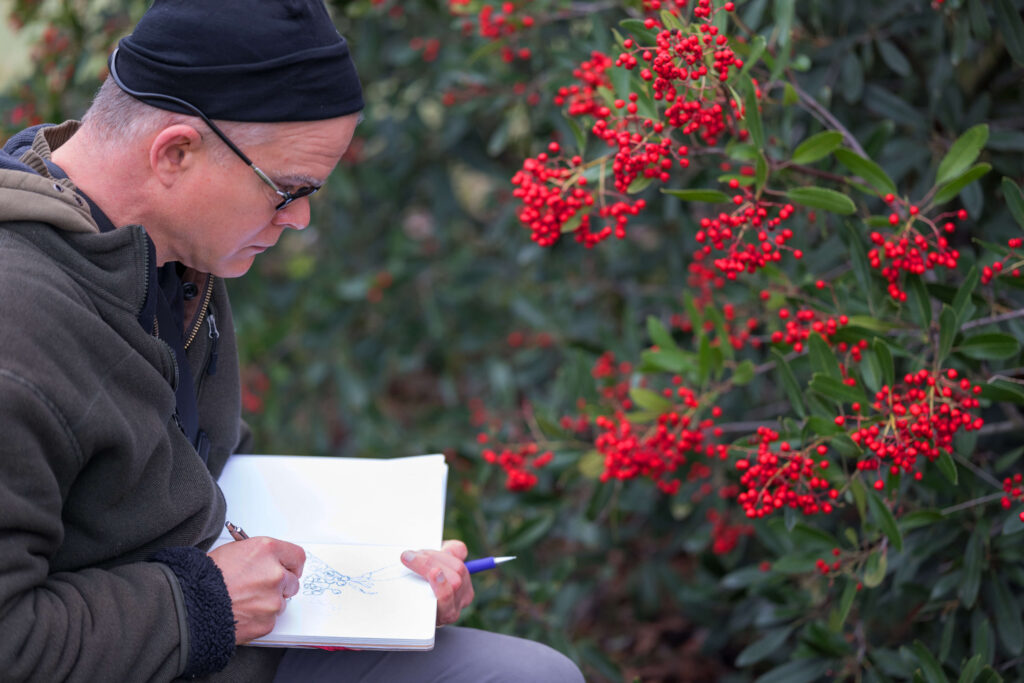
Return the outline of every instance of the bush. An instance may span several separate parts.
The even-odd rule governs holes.
[[[1024,47],[1020,2],[894,0],[882,3],[709,2],[405,1],[336,3],[338,28],[350,39],[367,91],[367,118],[330,186],[315,199],[315,226],[289,237],[232,288],[242,340],[247,415],[266,451],[381,456],[444,450],[453,466],[449,528],[479,553],[518,554],[519,560],[477,581],[479,598],[466,623],[546,639],[572,654],[595,680],[993,680],[1020,678],[1024,635],[1020,605],[1024,485],[1021,480],[1022,192],[1021,69]],[[50,17],[38,4],[20,2],[12,10],[28,27],[56,22],[41,34],[42,49],[67,34],[72,58],[46,54],[16,100],[34,105],[10,115],[55,118],[76,112],[102,72],[103,42],[87,26],[129,27],[141,4]]]

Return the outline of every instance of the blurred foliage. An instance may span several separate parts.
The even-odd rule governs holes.
[[[349,40],[366,90],[367,116],[330,184],[313,199],[313,226],[288,236],[231,287],[240,339],[246,412],[261,451],[378,457],[444,451],[452,466],[448,528],[477,554],[517,554],[518,561],[475,580],[478,598],[464,623],[541,639],[571,654],[593,680],[993,680],[1022,678],[1024,639],[1019,594],[1024,582],[1018,516],[999,507],[1002,478],[1021,470],[1021,354],[1021,297],[1011,281],[954,298],[970,267],[992,263],[994,253],[1023,230],[1006,197],[1024,180],[1024,33],[1020,0],[871,0],[863,3],[781,0],[740,1],[728,30],[750,48],[764,38],[765,55],[752,71],[765,86],[763,148],[785,188],[822,183],[846,192],[857,202],[857,220],[801,212],[790,222],[805,257],[714,289],[715,305],[762,311],[762,330],[779,329],[778,309],[813,300],[818,277],[836,288],[829,304],[873,327],[870,337],[890,345],[899,373],[940,357],[986,386],[985,429],[957,439],[950,465],[926,465],[922,482],[896,478],[881,497],[851,484],[834,515],[803,518],[793,510],[755,523],[725,552],[715,552],[716,521],[739,511],[689,481],[668,497],[646,481],[600,483],[601,458],[558,418],[598,409],[603,398],[590,371],[603,352],[638,360],[662,332],[681,349],[715,365],[706,333],[669,324],[675,314],[693,318],[690,271],[699,221],[713,210],[648,189],[649,208],[631,220],[626,237],[585,250],[566,236],[547,250],[534,245],[519,222],[510,177],[555,136],[566,146],[580,137],[551,98],[594,49],[616,56],[614,29],[627,34],[620,20],[646,16],[644,2],[534,0],[509,6],[536,18],[533,27],[495,40],[479,35],[481,2],[354,1],[333,3],[336,23]],[[955,140],[980,123],[989,130],[978,159],[993,170],[951,196],[970,216],[953,240],[962,253],[957,272],[908,280],[909,302],[892,302],[881,277],[858,264],[856,231],[888,211],[875,192],[858,193],[835,179],[856,174],[829,155],[811,176],[784,166],[813,134],[839,127],[848,132],[908,199],[928,196]],[[142,14],[144,2],[27,2],[12,2],[11,16],[36,40],[30,77],[7,88],[3,123],[9,132],[28,123],[80,115],[103,72],[110,45]],[[819,353],[770,355],[765,348],[735,354],[757,365],[748,383],[720,397],[725,438],[742,442],[758,424],[772,425],[797,442],[830,431],[822,423],[844,400],[807,389],[812,372],[831,368]],[[499,470],[481,459],[480,431],[497,441],[542,443],[555,454],[532,491],[508,493]],[[669,188],[722,188],[717,157],[674,175]],[[982,324],[997,337],[972,351],[956,333]],[[843,570],[823,577],[815,566],[841,548]],[[944,304],[959,316],[954,326],[941,319]],[[589,139],[587,156],[600,155],[599,141]],[[787,366],[799,383],[787,390]]]

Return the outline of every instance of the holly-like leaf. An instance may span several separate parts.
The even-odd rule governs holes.
[[[895,550],[901,551],[903,546],[902,536],[898,526],[892,513],[888,506],[879,495],[872,491],[868,491],[867,502],[873,518],[887,537]]]
[[[724,203],[730,200],[729,196],[720,191],[711,189],[686,189],[682,190],[672,189],[661,189],[662,192],[686,201],[718,203]]]
[[[1012,358],[1020,352],[1020,342],[1013,336],[1002,333],[985,333],[963,339],[956,349],[959,353],[978,360],[996,360]]]
[[[795,203],[814,208],[824,210],[841,215],[849,215],[856,212],[856,207],[854,203],[848,196],[831,189],[814,187],[804,187],[790,189],[786,195],[789,200]]]
[[[865,566],[863,580],[864,585],[869,588],[874,588],[881,584],[885,577],[887,570],[887,557],[885,552],[881,550],[877,550],[868,557]]]
[[[950,181],[964,173],[976,160],[988,139],[989,131],[987,124],[979,124],[965,131],[951,146],[949,150],[939,165],[936,176],[936,184],[941,185]]]
[[[942,204],[955,198],[966,186],[982,177],[991,170],[991,165],[987,163],[982,163],[974,166],[959,176],[942,186],[935,195],[933,202],[936,204]]]
[[[1015,220],[1021,228],[1024,228],[1024,193],[1021,189],[1014,181],[1009,178],[1004,177],[1002,181],[1002,188],[1007,206]]]
[[[843,138],[841,133],[834,131],[824,131],[810,137],[799,145],[794,152],[791,163],[800,164],[805,164],[820,160],[841,146]]]
[[[957,317],[952,308],[944,304],[940,315],[939,326],[939,345],[936,361],[942,363],[949,354],[955,337],[959,330],[957,323]]]
[[[996,24],[1003,35],[1007,50],[1013,59],[1020,65],[1024,66],[1024,21],[1012,0],[995,0]]]
[[[946,450],[941,450],[936,463],[939,469],[953,485],[958,483],[958,477],[957,466],[951,455]]]
[[[640,387],[631,387],[629,391],[629,395],[635,405],[643,410],[655,413],[663,413],[669,411],[672,406],[672,402],[660,395],[650,390]]]
[[[872,160],[865,158],[846,148],[834,150],[834,155],[839,162],[874,188],[881,194],[890,193],[896,194],[897,189],[894,183],[880,166]]]
[[[747,87],[744,99],[745,107],[744,117],[746,122],[751,141],[758,149],[763,149],[765,140],[763,126],[757,100],[755,85],[751,81]]]

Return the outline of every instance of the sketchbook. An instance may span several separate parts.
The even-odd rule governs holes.
[[[239,455],[230,458],[218,482],[227,502],[227,518],[251,536],[269,536],[302,545],[307,556],[298,594],[291,598],[272,632],[250,644],[281,647],[346,647],[355,649],[430,650],[434,644],[436,601],[428,582],[402,565],[399,554],[408,549],[441,548],[448,467],[442,455],[379,459],[297,456]],[[232,541],[225,529],[216,545]]]

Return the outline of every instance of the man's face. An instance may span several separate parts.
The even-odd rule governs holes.
[[[183,188],[189,205],[180,212],[169,255],[190,267],[222,277],[237,277],[248,271],[257,255],[275,244],[287,228],[302,229],[310,222],[309,198],[298,199],[279,211],[274,208],[282,199],[234,154],[223,155],[220,161],[208,153],[202,161],[200,169]],[[284,191],[291,191],[305,185],[322,185],[347,149],[358,121],[358,114],[321,121],[274,124],[275,132],[271,140],[265,143],[248,146],[242,151]],[[212,144],[223,144],[211,134],[205,137]]]

